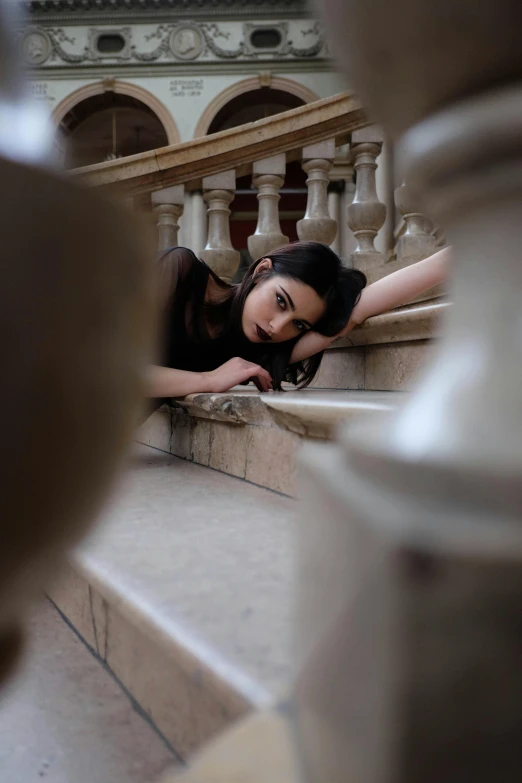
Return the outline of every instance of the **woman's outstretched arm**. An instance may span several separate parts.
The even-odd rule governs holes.
[[[327,337],[312,331],[308,333],[299,341],[291,355],[291,363],[301,361],[327,348],[336,340],[347,335],[355,327],[371,317],[393,309],[405,303],[447,279],[449,272],[451,249],[445,248],[425,259],[384,277],[363,290],[346,326],[338,335]]]

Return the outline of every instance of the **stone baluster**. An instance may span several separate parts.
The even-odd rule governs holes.
[[[427,219],[419,210],[415,200],[412,196],[411,191],[405,182],[395,190],[395,203],[397,208],[404,220],[404,230],[398,240],[397,247],[397,259],[406,266],[427,257],[437,250],[436,238],[426,230]]]
[[[254,162],[253,167],[253,185],[258,189],[258,220],[256,229],[254,234],[248,237],[248,250],[253,260],[257,260],[276,248],[288,242],[288,237],[282,234],[279,220],[278,205],[280,198],[279,191],[284,182],[284,177],[286,169],[286,157],[284,153],[266,159]]]
[[[337,223],[329,216],[327,190],[329,182],[329,173],[332,167],[335,156],[335,140],[331,140],[303,147],[302,160],[302,168],[308,175],[307,181],[308,193],[307,207],[304,218],[297,223],[297,231],[299,239],[303,241],[316,241],[329,245],[335,240],[337,233]]]
[[[183,213],[184,203],[184,185],[178,185],[153,192],[151,198],[154,212],[157,216],[158,238],[158,249],[160,253],[170,247],[178,246],[179,219]]]
[[[353,85],[365,105],[399,143],[400,166],[415,198],[446,231],[452,247],[451,309],[442,327],[440,339],[414,390],[395,413],[342,434],[338,443],[303,455],[303,517],[299,525],[298,647],[303,659],[291,713],[296,719],[303,777],[311,783],[388,782],[522,780],[522,669],[520,665],[522,586],[522,348],[520,333],[522,210],[522,138],[520,128],[522,52],[517,32],[522,22],[522,5],[505,0],[396,0],[392,9],[389,0],[322,0],[332,43],[344,57]],[[456,35],[462,20],[473,16],[473,25]]]
[[[347,206],[347,222],[357,241],[357,247],[352,253],[351,259],[354,267],[359,268],[364,271],[369,270],[384,263],[385,259],[382,253],[375,248],[374,241],[386,218],[386,206],[379,201],[376,188],[376,174],[377,164],[376,159],[382,150],[383,140],[382,130],[374,125],[352,132],[352,152],[356,174],[356,187],[353,202]]]
[[[240,255],[233,247],[231,242],[229,217],[230,213],[229,205],[234,198],[236,177],[234,169],[203,178],[203,192],[204,198],[208,205],[208,237],[206,245],[200,256],[213,270],[220,278],[230,283],[239,265]]]

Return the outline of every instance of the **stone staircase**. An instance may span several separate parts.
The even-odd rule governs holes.
[[[154,413],[139,429],[135,451],[94,535],[74,555],[48,592],[51,601],[91,651],[150,720],[177,757],[185,759],[241,715],[274,701],[287,691],[293,676],[292,638],[294,530],[299,524],[299,453],[302,443],[328,441],[339,426],[347,427],[362,417],[383,415],[399,404],[423,366],[447,303],[434,297],[369,320],[327,353],[313,389],[261,395],[243,387],[220,394],[199,394],[178,400]],[[205,188],[205,176],[214,177],[234,149],[241,173],[252,163],[256,128],[248,126],[216,135],[211,149],[206,138],[196,143],[213,153],[206,163],[185,144],[159,155],[111,162],[76,175],[94,185],[119,188],[143,204],[143,194],[160,185],[167,187],[153,192],[160,226],[160,247],[177,243],[177,222],[182,209],[178,188],[181,177],[202,188],[210,208],[216,186]],[[337,97],[318,112],[313,105],[261,122],[271,143],[262,152],[296,158],[289,135],[298,120],[316,145],[331,138],[344,143],[352,129],[365,124],[358,106],[350,108]],[[218,248],[216,236],[226,236],[222,225],[213,228],[210,218],[207,260],[211,264],[213,250],[223,259],[232,248]],[[353,264],[374,269],[381,256],[360,250],[353,253]],[[305,216],[306,220],[320,241],[320,224]]]
[[[235,719],[284,695],[293,675],[290,630],[293,605],[293,533],[299,522],[299,506],[292,497],[299,494],[298,454],[303,441],[326,442],[340,425],[347,426],[365,416],[383,415],[399,403],[416,374],[426,353],[426,334],[433,334],[434,324],[412,340],[413,329],[396,332],[397,342],[364,343],[361,335],[352,339],[360,345],[330,351],[328,377],[351,378],[345,371],[350,361],[358,366],[359,389],[321,388],[265,395],[241,387],[222,394],[195,394],[156,411],[138,430],[136,449],[123,479],[92,538],[76,554],[49,592],[51,600],[95,655],[147,715],[178,757],[185,759]],[[383,391],[375,391],[376,381],[359,366],[368,361],[361,353],[379,348],[387,367],[381,373]],[[386,318],[362,327],[376,340],[383,335]],[[405,323],[416,323],[415,307],[405,310]],[[422,305],[436,318],[440,304]]]

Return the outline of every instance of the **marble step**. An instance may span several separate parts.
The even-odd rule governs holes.
[[[256,391],[239,387],[228,392],[217,394],[196,394],[174,402],[175,408],[165,407],[151,416],[139,430],[136,437],[139,442],[194,462],[291,496],[297,494],[297,457],[303,442],[311,438],[329,439],[337,427],[366,416],[390,412],[405,396],[400,392],[381,392],[308,389],[296,392],[260,394]]]
[[[418,304],[412,304],[369,319],[346,338],[334,344],[334,348],[326,351],[318,375],[312,384],[314,388],[345,389],[375,391],[409,391],[430,358],[436,338],[440,332],[441,321],[446,317],[451,306],[447,301],[436,299]]]
[[[99,659],[140,706],[171,747],[184,759],[236,719],[266,704],[284,690],[291,676],[290,625],[292,598],[292,524],[296,509],[295,501],[240,480],[147,447],[138,448],[94,535],[74,556],[48,592],[52,601]]]
[[[147,719],[137,711],[132,701],[66,623],[49,601],[45,600],[34,611],[28,629],[28,650],[16,677],[2,693],[0,716],[0,779],[6,783],[31,783],[42,780],[52,783],[151,783],[180,762]]]

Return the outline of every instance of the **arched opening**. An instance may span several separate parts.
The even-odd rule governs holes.
[[[66,113],[59,125],[59,132],[66,150],[65,157],[66,168],[75,168],[135,154],[165,146],[169,143],[167,133],[162,123],[152,109],[141,101],[131,96],[110,91],[106,91],[86,98],[78,103]]]
[[[301,98],[284,90],[262,87],[240,94],[233,98],[219,110],[209,126],[208,133],[213,133],[265,118],[304,105],[305,101]],[[236,196],[231,205],[231,236],[233,246],[241,252],[240,276],[252,261],[247,246],[248,236],[254,233],[256,228],[258,207],[257,192],[252,186],[251,175],[237,179]],[[279,208],[282,233],[289,237],[290,241],[297,241],[296,222],[304,216],[307,198],[306,177],[299,162],[294,162],[287,165],[285,180],[281,193]]]
[[[261,88],[240,94],[233,98],[217,112],[208,129],[209,134],[224,130],[255,121],[304,105],[305,101],[299,97],[279,89],[275,89],[268,87]]]

